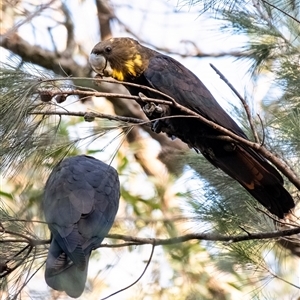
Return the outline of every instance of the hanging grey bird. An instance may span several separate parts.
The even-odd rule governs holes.
[[[59,291],[64,291],[71,297],[76,298],[80,296],[84,289],[87,276],[88,264],[91,251],[99,246],[109,231],[112,226],[119,206],[120,186],[118,175],[116,170],[112,167],[92,157],[81,155],[62,160],[53,170],[48,179],[44,190],[43,203],[43,209],[46,221],[52,234],[52,239],[47,258],[45,276],[46,283],[52,288]]]

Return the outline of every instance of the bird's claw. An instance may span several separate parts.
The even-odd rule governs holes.
[[[153,114],[157,115],[161,115],[163,112],[163,108],[158,105],[157,105],[153,102],[147,102],[146,104],[142,106],[142,108],[144,112],[147,116],[152,116]],[[144,102],[148,99],[143,93],[139,92],[138,97]]]
[[[143,110],[146,115],[148,116],[152,116],[154,113],[157,117],[157,113],[158,115],[162,114],[163,110],[160,106],[155,104],[156,103],[150,102],[149,102],[143,106]]]
[[[156,133],[160,133],[162,130],[162,122],[161,122],[158,120],[157,120],[153,122],[151,127],[152,131]]]
[[[149,115],[151,116],[155,110],[155,104],[153,102],[149,102],[151,103],[148,103],[143,106],[143,110],[144,112],[147,116]]]

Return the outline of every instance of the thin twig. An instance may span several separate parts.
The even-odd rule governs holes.
[[[27,240],[23,239],[1,239],[0,241],[0,245],[2,243],[27,243],[28,245],[28,240],[26,239]]]
[[[99,248],[120,248],[125,247],[138,246],[141,244],[138,242],[123,242],[125,243],[121,243],[113,244],[103,243],[96,247]]]
[[[17,292],[14,296],[14,299],[17,299],[17,297],[21,292],[23,289],[28,283],[36,274],[43,266],[45,264],[45,260],[33,273],[31,273],[28,271],[31,270],[31,266],[33,265],[34,261],[35,260],[32,260],[30,268],[27,268],[28,272],[27,273],[26,279],[25,281],[19,289],[18,294]],[[30,277],[29,275],[30,274]]]
[[[5,219],[1,221],[4,222],[18,222],[33,223],[38,223],[47,224],[47,222],[39,220],[30,220],[24,219],[12,218],[8,218],[10,219]]]
[[[95,97],[116,98],[121,98],[138,101],[141,101],[141,98],[139,96],[135,96],[127,94],[109,93],[99,92],[95,91],[75,90],[77,89],[67,90],[63,90],[63,91],[60,89],[54,90],[46,89],[47,93],[50,97],[54,97],[57,95],[77,95],[91,97],[91,96]],[[170,105],[173,103],[172,102],[164,100],[162,100],[154,98],[147,98],[147,102],[154,102],[158,104]],[[37,92],[43,93],[45,93],[44,89]]]
[[[260,144],[261,144],[262,147],[265,143],[265,131],[263,122],[259,114],[257,114],[258,117],[260,121],[262,129],[263,136]]]
[[[193,111],[179,104],[170,96],[166,95],[166,98],[170,99],[172,102],[150,98],[144,98],[144,101],[155,102],[155,103],[171,105],[179,110],[185,114],[185,116],[168,116],[163,118],[159,118],[158,120],[171,118],[174,117],[178,118],[189,117],[193,117],[198,119],[202,122],[224,134],[232,138],[232,139],[256,150],[275,165],[300,191],[300,180],[290,167],[286,163],[279,159],[271,152],[266,148],[260,144],[251,141],[240,136],[212,121],[208,120],[204,117]],[[112,97],[122,97],[130,99],[135,99],[136,97],[140,100],[141,98],[136,96],[132,96],[120,94],[112,94],[108,93]],[[83,94],[96,95],[97,93],[95,92],[75,90],[78,95]],[[67,93],[71,95],[73,91],[61,91],[59,92],[54,92],[54,94],[63,94]],[[115,83],[115,81],[108,80],[112,83]],[[98,93],[102,95],[107,94],[107,93]],[[154,120],[150,120],[153,122]]]
[[[24,263],[24,262],[28,257],[34,247],[28,244],[27,246],[20,251],[14,256],[16,256],[20,254],[27,249],[28,249],[27,253],[26,254],[15,266],[11,268],[7,268],[4,272],[4,273],[0,275],[0,278],[2,278],[6,276],[11,273]],[[10,260],[6,262],[6,264],[10,261],[13,259],[10,259]]]
[[[246,112],[248,120],[256,143],[260,143],[259,138],[257,132],[253,123],[251,114],[249,106],[245,100],[240,94],[233,86],[223,74],[212,64],[210,64],[210,65],[215,72],[220,76],[220,79],[224,81],[227,85],[234,93],[240,100]]]
[[[300,190],[300,180],[294,171],[285,162],[278,158],[271,152],[266,148],[258,143],[253,142],[240,136],[212,121],[208,120],[204,117],[193,111],[183,106],[178,103],[171,97],[154,89],[147,87],[125,82],[119,82],[115,80],[110,80],[99,78],[97,80],[111,83],[115,83],[125,85],[137,86],[154,92],[163,96],[162,97],[171,101],[161,100],[149,98],[144,98],[144,101],[154,102],[160,104],[171,105],[179,110],[189,117],[193,116],[195,117],[205,124],[232,138],[233,139],[238,142],[254,149],[271,162]],[[137,96],[132,96],[120,94],[102,93],[98,94],[102,96],[117,97],[122,97],[130,99],[136,99],[141,100],[141,98]],[[97,92],[74,90],[79,95],[97,95]],[[50,82],[62,80],[68,80],[65,78],[61,78],[57,79],[51,79],[40,81],[43,82]],[[72,94],[72,91],[61,91],[56,94],[62,94],[67,93]],[[167,119],[173,116],[168,116]]]
[[[34,18],[39,15],[42,11],[50,7],[50,5],[54,3],[57,0],[52,0],[47,3],[43,4],[42,4],[38,7],[36,11],[35,11],[29,15],[23,20],[19,22],[2,35],[1,34],[1,39],[4,39],[8,37],[12,34],[16,32],[17,32],[18,28],[19,28],[23,25],[29,22]]]
[[[273,216],[273,215],[269,213],[264,210],[260,209],[259,207],[255,207],[256,210],[264,214],[269,218],[272,219],[275,223],[280,224],[283,226],[292,226],[298,228],[299,226],[299,224],[296,224],[284,222],[280,220],[279,220]]]
[[[43,83],[49,83],[57,81],[68,81],[72,80],[72,81],[76,82],[76,80],[87,80],[94,81],[95,84],[99,86],[102,82],[127,86],[131,86],[139,88],[145,90],[147,90],[161,96],[164,98],[168,99],[172,102],[176,102],[172,97],[162,92],[150,87],[138,84],[128,82],[120,81],[114,79],[108,78],[104,78],[97,76],[93,78],[81,77],[72,77],[52,78],[48,79],[40,78],[41,79],[39,83],[37,84],[39,85]],[[102,96],[104,94],[108,95],[109,98],[111,94],[112,95],[115,95],[110,97],[113,97],[125,98],[137,100],[141,100],[140,97],[127,94],[119,94],[107,93],[101,93],[96,90],[94,90],[90,88],[85,88],[85,92],[87,90],[98,93]],[[153,101],[154,102],[159,99],[156,98],[151,100]],[[162,104],[166,104],[169,105],[170,103],[165,102],[167,103],[162,102]],[[87,94],[87,96],[95,96],[92,94]],[[150,99],[152,98],[147,98]]]
[[[109,120],[127,122],[125,123],[130,123],[144,125],[151,123],[150,121],[147,121],[140,119],[130,117],[126,117],[107,114],[98,113],[90,112],[81,112],[61,111],[33,111],[28,113],[28,114],[35,115],[48,115],[69,116],[76,116],[83,117],[108,119]]]
[[[1,228],[0,227],[0,232],[3,232],[5,234],[14,235],[20,237],[24,239],[25,239],[30,245],[33,239],[23,234],[16,232],[8,230]]]
[[[129,288],[136,284],[143,276],[145,273],[150,264],[151,261],[154,253],[155,246],[156,245],[152,244],[152,248],[150,256],[144,269],[141,275],[132,283],[126,287],[119,290],[113,293],[106,297],[101,299],[102,300],[108,299],[109,298]]]
[[[155,246],[162,245],[169,245],[176,244],[191,240],[196,240],[215,241],[233,243],[250,240],[272,239],[279,238],[285,236],[289,236],[300,233],[300,227],[279,231],[266,232],[258,233],[249,233],[246,235],[240,235],[232,236],[222,235],[210,233],[189,234],[173,238],[165,239],[147,238],[143,238],[123,235],[115,234],[110,234],[106,236],[109,238],[116,239],[120,239],[125,241],[138,242],[142,245],[145,244],[154,244]]]
[[[279,26],[275,26],[274,21],[271,15],[266,10],[267,14],[266,16],[266,13],[263,11],[262,10],[259,1],[251,1],[253,2],[253,6],[257,9],[259,16],[260,17],[265,21],[266,21],[269,27],[275,32],[284,40],[286,44],[291,45],[289,40],[285,37],[279,29],[280,28]]]
[[[268,268],[263,268],[270,274],[275,278],[282,281],[287,284],[288,284],[297,289],[300,289],[300,285],[297,285],[285,279],[284,278],[277,275]]]
[[[150,87],[134,83],[127,82],[123,81],[119,81],[114,79],[110,79],[95,77],[94,80],[96,81],[100,81],[109,83],[113,83],[120,84],[125,86],[129,86],[136,87],[140,89],[147,90],[168,99],[173,103],[176,102],[175,99],[168,95],[160,91]],[[139,99],[140,101],[140,97],[138,97]],[[150,99],[149,97],[148,99]]]
[[[284,11],[278,7],[264,0],[261,0],[261,1],[274,8],[278,10],[295,21],[300,24],[300,21],[291,15]]]
[[[153,244],[156,246],[163,245],[168,245],[177,244],[191,240],[203,240],[208,241],[223,242],[234,243],[251,240],[274,239],[280,238],[293,235],[300,233],[300,225],[299,227],[279,231],[275,231],[254,233],[248,232],[247,235],[234,235],[232,236],[213,233],[193,233],[185,235],[172,238],[163,239],[155,238],[144,238],[131,236],[127,235],[117,234],[109,234],[105,237],[107,238],[122,240],[129,243],[128,246],[136,245]],[[27,238],[32,241],[32,245],[40,245],[49,244],[52,240],[42,240],[38,239],[36,240]],[[119,246],[124,247],[124,243]],[[105,247],[105,243],[103,245],[99,247]],[[108,247],[111,248],[110,244]]]
[[[3,232],[3,234],[7,234],[9,235],[16,236],[20,237],[24,239],[24,241],[22,240],[18,240],[18,242],[27,242],[30,246],[34,246],[46,244],[50,242],[50,240],[41,240],[33,238],[32,238],[28,236],[27,235],[12,231],[4,229],[5,228],[0,228],[0,232]]]

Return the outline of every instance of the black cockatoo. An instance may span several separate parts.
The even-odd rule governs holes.
[[[45,186],[43,198],[43,209],[46,221],[52,234],[52,239],[47,258],[46,265],[45,278],[48,285],[54,289],[60,291],[64,291],[70,296],[75,298],[80,296],[84,289],[86,281],[89,259],[92,250],[97,248],[108,233],[113,224],[119,206],[120,188],[118,174],[114,168],[92,157],[81,155],[64,159],[55,167],[49,177]]]
[[[231,131],[242,138],[247,139],[246,135],[231,117],[225,112],[202,82],[190,71],[173,58],[148,48],[140,44],[136,40],[129,38],[112,38],[95,45],[91,52],[89,60],[93,70],[101,76],[114,77],[112,78],[153,88],[173,98],[179,104],[214,122]],[[163,131],[172,137],[177,137],[194,149],[200,151],[207,160],[236,180],[256,199],[272,213],[281,218],[294,207],[294,202],[291,196],[283,186],[283,178],[279,173],[265,158],[252,148],[238,143],[225,141],[217,138],[221,135],[217,130],[194,118],[165,118],[154,123],[153,129],[157,132]],[[175,107],[160,104],[153,109],[146,102],[138,101],[150,120],[165,117],[185,114]],[[164,99],[160,94],[139,87],[124,85],[132,95],[138,96],[142,94],[149,98]]]

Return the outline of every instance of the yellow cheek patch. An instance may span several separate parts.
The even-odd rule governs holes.
[[[136,54],[133,61],[135,66],[136,65],[139,67],[141,67],[143,63],[142,60],[141,55],[140,54]]]
[[[142,60],[141,55],[137,54],[136,54],[133,59],[127,60],[125,63],[125,65],[127,69],[128,73],[134,76],[138,76],[137,75],[136,69],[141,67],[143,63]]]
[[[117,70],[118,69],[113,69],[111,75],[114,79],[116,79],[120,81],[124,81],[125,77],[128,75],[134,76],[138,76],[141,71],[140,67],[143,65],[142,59],[141,55],[137,54],[133,57],[133,58],[126,61],[125,60],[123,71]]]
[[[124,74],[122,72],[115,69],[112,71],[112,77],[117,80],[122,81],[124,80]]]
[[[131,60],[129,60],[125,62],[125,66],[129,74],[134,75],[132,76],[136,76],[135,66],[133,61]]]

